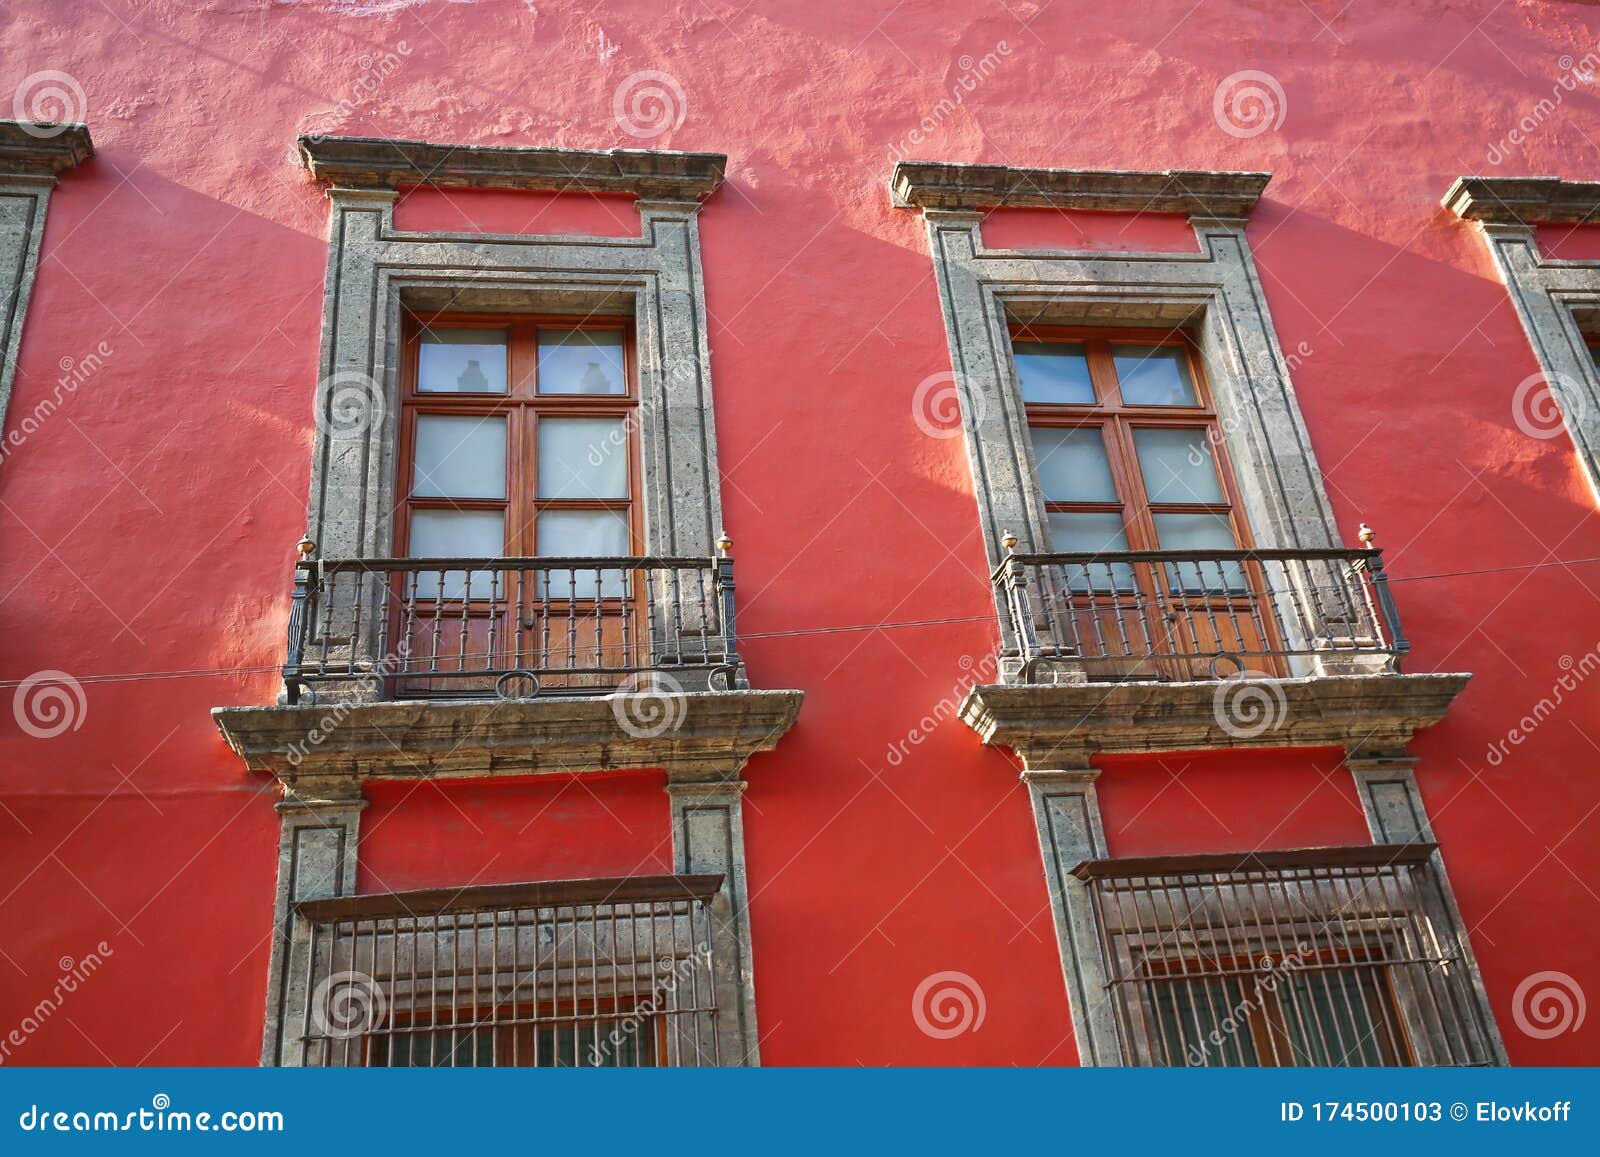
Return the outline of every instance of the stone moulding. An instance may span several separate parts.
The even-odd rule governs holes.
[[[1031,770],[1073,765],[1088,755],[1247,748],[1322,746],[1401,750],[1414,732],[1439,721],[1471,677],[1465,674],[1381,674],[1206,682],[973,686],[960,709],[960,716],[987,745],[1011,747]],[[1254,689],[1245,701],[1238,698],[1245,689]]]
[[[1554,398],[1595,499],[1600,502],[1600,375],[1589,347],[1600,312],[1600,261],[1557,259],[1544,254],[1537,240],[1539,224],[1600,224],[1600,182],[1567,181],[1556,177],[1462,177],[1454,181],[1442,204],[1463,219],[1476,221],[1538,362],[1541,374],[1524,379],[1511,394],[1511,408],[1519,421],[1545,390]]]
[[[751,754],[772,749],[795,721],[804,694],[796,689],[649,695],[650,718],[630,723],[628,697],[606,696],[512,700],[426,700],[263,707],[218,707],[211,712],[226,741],[251,769],[274,773],[288,788],[344,782],[356,786],[369,780],[490,776],[664,768],[677,780],[734,778]]]
[[[10,121],[0,121],[0,176],[53,176],[81,163],[94,155],[94,148],[88,127],[82,123],[56,124]]]
[[[891,190],[896,207],[969,211],[997,207],[1047,207],[1070,210],[1178,213],[1204,217],[1227,218],[1247,216],[1270,180],[1270,173],[1178,170],[1158,171],[1084,170],[938,162],[900,161],[891,176]]]
[[[537,191],[606,193],[670,200],[701,200],[715,191],[723,180],[727,157],[721,154],[622,149],[604,150],[443,144],[411,140],[311,135],[297,139],[302,162],[316,179],[338,188],[362,189],[425,186],[503,188]]]
[[[1497,224],[1528,225],[1570,223],[1600,223],[1600,182],[1567,181],[1557,177],[1498,177],[1462,176],[1455,180],[1443,198],[1443,206],[1462,218]]]

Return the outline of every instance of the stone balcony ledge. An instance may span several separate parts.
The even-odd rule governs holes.
[[[1335,746],[1364,751],[1402,751],[1414,732],[1439,721],[1471,677],[1466,674],[1359,674],[1276,679],[974,686],[958,712],[985,744],[1013,749],[1030,770],[1082,765],[1089,755],[1248,748]]]
[[[502,700],[421,700],[214,708],[212,714],[225,740],[252,770],[271,772],[288,787],[343,784],[357,790],[366,781],[664,769],[677,781],[733,779],[752,754],[772,749],[795,721],[804,695],[799,690],[738,690],[671,693],[646,693]]]

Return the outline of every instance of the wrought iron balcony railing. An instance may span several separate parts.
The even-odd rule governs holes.
[[[1073,873],[1089,890],[1103,956],[1105,993],[1114,1011],[1125,1064],[1187,1066],[1312,1066],[1481,1065],[1492,1063],[1494,1048],[1461,935],[1441,890],[1430,843],[1083,862]]]
[[[304,688],[321,682],[354,685],[385,698],[444,696],[526,697],[543,692],[604,693],[645,672],[671,676],[683,689],[734,688],[741,678],[736,642],[732,561],[724,538],[720,557],[581,557],[318,559],[306,541],[296,571],[284,678],[288,702],[297,703]]]
[[[1008,555],[992,575],[1007,612],[1024,682],[1041,681],[1072,667],[1091,680],[1224,678],[1245,670],[1267,675],[1395,670],[1408,648],[1377,549],[1207,550],[1014,554],[1015,538],[1006,537]]]
[[[295,911],[309,928],[304,1012],[292,1029],[299,1035],[301,1065],[345,1067],[550,1067],[703,1066],[720,1064],[718,984],[727,969],[715,958],[711,906],[723,877],[686,875],[464,887],[383,895],[361,895],[301,902]]]

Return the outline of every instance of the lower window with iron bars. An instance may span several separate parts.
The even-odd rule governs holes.
[[[1432,843],[1257,853],[1085,861],[1073,870],[1090,892],[1124,1064],[1167,1066],[1332,1066],[1485,1065],[1494,1063],[1491,1037],[1461,941],[1432,865]]]
[[[718,963],[714,955],[710,906],[723,881],[721,875],[639,877],[487,886],[314,900],[295,907],[309,931],[306,1003],[300,1032],[304,1065],[372,1067],[553,1067],[710,1066],[719,1064],[717,993]]]

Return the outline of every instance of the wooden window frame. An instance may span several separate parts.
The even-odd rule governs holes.
[[[1013,349],[1016,341],[1083,345],[1096,398],[1093,404],[1023,402],[1028,427],[1101,430],[1118,502],[1065,502],[1042,499],[1046,513],[1116,513],[1121,515],[1129,551],[1160,550],[1153,517],[1158,514],[1220,514],[1226,516],[1239,549],[1252,549],[1254,544],[1242,512],[1243,508],[1197,345],[1186,332],[1157,333],[1144,329],[1094,329],[1017,325],[1010,327]],[[1151,503],[1145,489],[1132,431],[1143,428],[1204,429],[1224,503]],[[1123,402],[1111,351],[1112,345],[1136,345],[1182,349],[1198,406],[1131,405]]]
[[[528,315],[452,312],[423,315],[407,312],[403,333],[401,409],[394,536],[397,557],[409,557],[412,513],[417,510],[503,510],[506,518],[502,557],[538,556],[537,515],[548,510],[621,510],[627,513],[630,555],[643,554],[643,486],[638,417],[639,393],[636,340],[632,318],[544,314]],[[505,497],[501,500],[413,496],[417,417],[422,415],[504,417],[507,423]],[[621,499],[547,499],[538,497],[538,423],[546,417],[620,418],[624,425],[628,496]],[[425,329],[496,329],[507,331],[507,389],[505,393],[424,392],[418,389],[421,336]],[[619,332],[622,336],[624,393],[613,395],[538,394],[538,334],[540,330]]]

